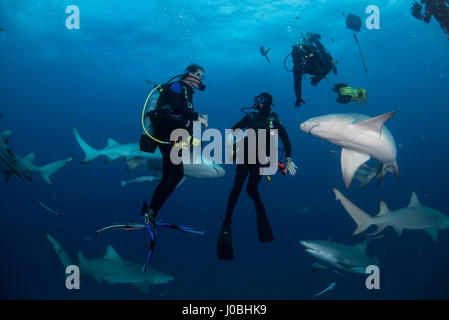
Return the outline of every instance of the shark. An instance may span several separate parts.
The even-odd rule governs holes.
[[[104,281],[113,284],[122,284],[131,285],[137,288],[144,296],[148,296],[150,292],[150,285],[157,285],[166,284],[176,278],[165,273],[156,270],[152,268],[147,268],[146,273],[142,272],[142,266],[124,259],[119,255],[111,245],[108,245],[104,257],[87,260],[80,250],[78,256],[79,262],[77,266],[79,267],[81,276],[91,276],[100,284]],[[44,232],[45,237],[56,252],[57,256],[64,268],[74,263],[57,240],[48,232]]]
[[[268,52],[269,52],[271,48],[268,48],[266,51],[265,49],[262,45],[259,50],[262,56],[265,57],[269,64],[270,62],[270,60],[268,56]]]
[[[121,180],[121,186],[123,187],[130,183],[136,183],[151,182],[160,181],[161,179],[161,177],[151,175],[149,176],[144,176],[138,177],[129,181]]]
[[[50,185],[52,184],[51,175],[66,165],[72,162],[73,158],[69,157],[46,165],[40,167],[35,164],[35,153],[33,152],[22,158],[17,155],[8,148],[7,144],[12,134],[12,131],[5,131],[0,133],[0,170],[2,170],[6,181],[8,181],[12,175],[22,178],[23,177],[32,182],[32,174],[39,174],[45,182]]]
[[[360,166],[372,158],[374,158],[382,164],[381,170],[377,175],[379,184],[381,183],[386,173],[391,171],[399,178],[399,172],[396,159],[397,155],[397,150],[395,141],[391,133],[384,124],[397,112],[393,111],[373,118],[362,114],[331,114],[312,118],[302,123],[299,127],[302,131],[330,142],[341,147],[341,168],[345,187],[349,188],[351,182]]]
[[[366,253],[366,249],[371,239],[368,239],[355,245],[348,245],[336,242],[319,240],[315,241],[300,241],[300,244],[305,247],[305,250],[320,262],[314,263],[314,268],[329,269],[327,268],[333,269],[337,274],[340,271],[359,274],[365,274],[366,267],[370,265],[379,265],[378,259],[369,257]]]
[[[353,231],[353,236],[362,233],[372,225],[376,225],[377,229],[373,234],[378,234],[388,227],[393,227],[400,237],[404,229],[415,230],[424,230],[437,242],[438,230],[449,228],[449,217],[434,209],[422,205],[414,191],[412,193],[410,203],[407,207],[392,211],[388,207],[384,201],[380,201],[380,212],[374,217],[369,215],[354,204],[343,195],[337,188],[333,189],[337,201],[339,201],[348,213],[357,224],[357,228]]]
[[[105,157],[105,164],[122,158],[126,163],[127,169],[129,171],[134,169],[141,165],[147,166],[149,170],[158,171],[162,171],[162,156],[158,148],[154,153],[150,153],[141,151],[139,143],[120,144],[112,138],[109,138],[106,147],[102,149],[96,149],[87,144],[78,131],[74,126],[73,131],[76,140],[85,154],[85,157],[82,163],[89,163],[100,157]],[[203,157],[199,164],[192,163],[188,164],[184,164],[184,173],[186,177],[205,178],[217,178],[225,175],[225,171],[222,167],[211,160]]]

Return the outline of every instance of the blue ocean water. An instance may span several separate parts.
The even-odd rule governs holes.
[[[369,69],[369,80],[363,69],[351,31],[346,28],[342,11],[353,13],[365,18],[366,1],[303,1],[169,0],[165,1],[71,0],[26,1],[22,0],[0,0],[0,66],[0,131],[13,130],[8,146],[21,157],[35,151],[37,164],[41,165],[73,155],[73,163],[54,174],[52,187],[35,175],[32,182],[12,177],[9,182],[0,182],[1,241],[0,299],[141,299],[141,295],[134,287],[104,283],[100,286],[91,278],[82,279],[81,290],[70,291],[65,288],[64,270],[42,233],[44,229],[54,236],[75,261],[80,249],[88,259],[103,256],[107,245],[111,244],[123,258],[138,263],[144,263],[149,238],[145,231],[104,233],[101,237],[89,239],[97,228],[115,222],[139,221],[141,201],[151,199],[156,183],[120,185],[120,179],[128,180],[148,171],[127,172],[121,159],[107,165],[101,160],[82,165],[83,154],[72,133],[74,124],[92,147],[103,148],[110,137],[121,143],[137,142],[140,135],[140,112],[150,87],[143,81],[164,82],[193,62],[205,67],[207,90],[194,94],[195,110],[209,115],[209,126],[221,130],[232,127],[243,115],[239,108],[250,106],[255,95],[266,90],[274,96],[275,108],[288,132],[293,146],[293,159],[299,167],[296,177],[275,175],[271,181],[263,180],[260,189],[275,236],[274,243],[263,244],[258,241],[255,214],[251,200],[243,191],[232,220],[235,261],[221,261],[216,258],[216,242],[235,172],[235,165],[225,165],[226,175],[218,179],[187,179],[167,201],[159,216],[165,220],[206,229],[206,236],[200,237],[161,229],[151,266],[177,278],[169,284],[151,287],[150,299],[308,299],[334,281],[338,284],[321,299],[449,299],[449,231],[442,230],[436,243],[426,232],[406,230],[400,237],[391,229],[384,230],[384,238],[371,242],[367,254],[380,258],[381,290],[366,290],[364,278],[348,274],[342,277],[330,271],[311,272],[312,259],[299,244],[300,240],[330,240],[350,244],[358,243],[362,237],[350,237],[356,225],[333,196],[332,186],[344,190],[339,156],[329,152],[337,147],[299,131],[299,124],[310,117],[332,113],[356,112],[374,116],[394,110],[399,112],[386,123],[398,145],[399,180],[389,173],[380,188],[373,183],[360,192],[355,181],[344,194],[371,215],[378,212],[379,201],[384,200],[392,210],[407,206],[414,190],[423,204],[448,214],[449,106],[449,42],[436,20],[426,24],[413,18],[410,13],[411,1],[372,0],[380,9],[380,30],[367,30],[364,26],[358,36]],[[283,62],[299,32],[318,32],[334,58],[342,58],[338,65],[338,75],[331,74],[316,87],[312,87],[309,80],[303,82],[304,106],[294,109],[293,75],[284,69]],[[332,86],[339,81],[368,89],[368,101],[364,104],[338,104]],[[80,10],[80,30],[68,30],[65,25],[67,5],[77,5]],[[54,217],[37,205],[39,200],[66,215],[62,218]],[[258,53],[261,45],[270,48],[270,64]]]

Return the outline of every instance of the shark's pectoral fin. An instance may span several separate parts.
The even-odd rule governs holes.
[[[338,275],[342,277],[344,277],[344,274],[339,271],[335,269],[334,268],[334,272]]]
[[[100,276],[94,275],[93,274],[93,278],[97,281],[98,285],[101,285],[102,283],[102,278]]]
[[[439,227],[436,226],[426,229],[425,230],[432,238],[435,242],[436,241],[438,240],[438,228]]]
[[[350,270],[355,273],[360,274],[365,274],[366,268],[362,266],[358,266],[354,267],[351,267]]]
[[[106,164],[110,163],[118,159],[120,157],[116,156],[106,156],[106,160],[105,158],[104,162]]]
[[[370,159],[370,156],[367,154],[360,153],[356,151],[348,149],[343,148],[341,154],[341,165],[342,173],[344,181],[346,188],[349,188],[351,182],[355,174],[361,165]]]
[[[393,226],[393,229],[397,232],[398,236],[402,236],[401,235],[403,231],[403,228],[398,226]]]
[[[183,177],[181,181],[180,181],[176,187],[177,189],[186,179],[186,177]]]
[[[143,296],[148,297],[150,293],[149,283],[147,282],[137,282],[132,284],[141,292]]]
[[[312,264],[312,267],[311,271],[314,272],[318,271],[319,270],[323,270],[328,269],[327,267],[320,264],[316,262]]]
[[[12,171],[3,170],[4,178],[7,183],[12,175]]]
[[[126,161],[127,171],[130,171],[134,169],[139,166],[139,161],[135,159],[131,159]]]

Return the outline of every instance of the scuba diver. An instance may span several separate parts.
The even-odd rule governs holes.
[[[425,22],[428,23],[430,22],[432,15],[437,20],[449,39],[449,0],[421,0],[422,5],[415,1],[414,2],[411,9],[412,15],[416,18]],[[423,6],[425,6],[422,14]]]
[[[232,214],[243,186],[248,176],[247,193],[254,202],[257,215],[257,225],[259,238],[261,242],[272,242],[274,238],[270,224],[267,218],[265,208],[262,202],[258,191],[258,187],[262,177],[258,170],[265,165],[261,165],[257,160],[255,164],[237,164],[236,174],[233,187],[230,193],[226,213],[218,239],[217,246],[217,254],[219,259],[232,260],[233,255],[231,231],[232,223]],[[237,124],[233,126],[232,130],[241,129],[266,130],[273,129],[277,129],[285,150],[286,160],[285,169],[292,175],[296,174],[296,167],[292,160],[291,155],[292,147],[288,135],[277,114],[271,111],[272,103],[272,96],[267,93],[262,93],[254,98],[254,105],[251,109],[256,109],[258,112],[251,112],[246,114]],[[245,137],[244,150],[245,156],[244,160],[248,159],[248,139]],[[233,137],[231,133],[226,139],[229,144],[233,144]],[[258,154],[257,148],[260,143],[256,143],[255,153]],[[269,140],[269,133],[266,138]]]
[[[312,76],[311,81],[312,86],[316,86],[332,69],[335,75],[337,73],[336,64],[328,51],[319,40],[322,37],[318,34],[308,33],[302,44],[298,44],[293,46],[291,54],[293,59],[294,87],[296,98],[295,107],[299,107],[301,103],[306,103],[302,98],[302,79],[305,74],[308,74]]]
[[[205,90],[205,86],[202,81],[204,78],[204,70],[201,66],[193,64],[187,67],[185,74],[173,78],[164,85],[156,86],[160,94],[154,109],[145,114],[145,118],[150,118],[152,129],[150,134],[145,130],[145,134],[141,134],[140,145],[142,151],[153,153],[157,146],[162,154],[163,164],[163,170],[162,179],[154,192],[151,202],[149,206],[144,202],[141,213],[145,218],[145,223],[152,239],[152,243],[148,256],[146,265],[147,265],[154,246],[154,232],[157,222],[156,217],[164,203],[184,177],[183,163],[177,164],[172,163],[170,156],[171,150],[175,146],[175,142],[170,141],[170,136],[172,131],[180,128],[185,129],[192,135],[193,125],[193,121],[200,121],[206,128],[208,125],[208,117],[205,115],[200,115],[194,111],[193,104],[193,99],[194,89]],[[177,81],[169,82],[175,78],[181,78]]]
[[[338,83],[333,87],[333,91],[338,93],[338,97],[336,101],[340,103],[346,104],[352,101],[354,101],[359,104],[366,102],[367,98],[367,93],[366,89],[358,87],[357,88],[353,88],[349,87],[346,83]]]

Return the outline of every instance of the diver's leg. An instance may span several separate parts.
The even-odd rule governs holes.
[[[245,181],[249,173],[249,165],[238,164],[237,167],[236,174],[233,187],[229,196],[226,214],[224,222],[230,224],[232,221],[232,214],[240,194]]]
[[[238,164],[234,184],[229,197],[226,215],[224,220],[222,226],[220,233],[218,237],[217,246],[217,255],[219,259],[228,260],[233,260],[232,231],[232,213],[236,204],[242,188],[248,174],[248,166],[242,164]]]
[[[295,107],[299,107],[301,103],[304,103],[304,100],[302,98],[302,79],[303,73],[299,70],[296,68],[295,67],[293,72],[294,76],[294,89],[296,97]]]
[[[182,179],[184,175],[183,164],[181,163],[176,165],[171,162],[170,156],[170,152],[172,147],[167,145],[160,145],[159,147],[161,151],[163,160],[163,176],[153,195],[152,201],[149,208],[153,211],[153,216],[156,216],[164,203]]]
[[[248,194],[254,202],[257,215],[257,222],[258,232],[259,238],[261,242],[272,242],[274,238],[271,226],[266,215],[265,207],[261,200],[259,190],[258,192],[258,187],[261,181],[262,176],[260,174],[259,170],[259,166],[253,165],[251,168],[250,174],[247,186],[247,192]]]

